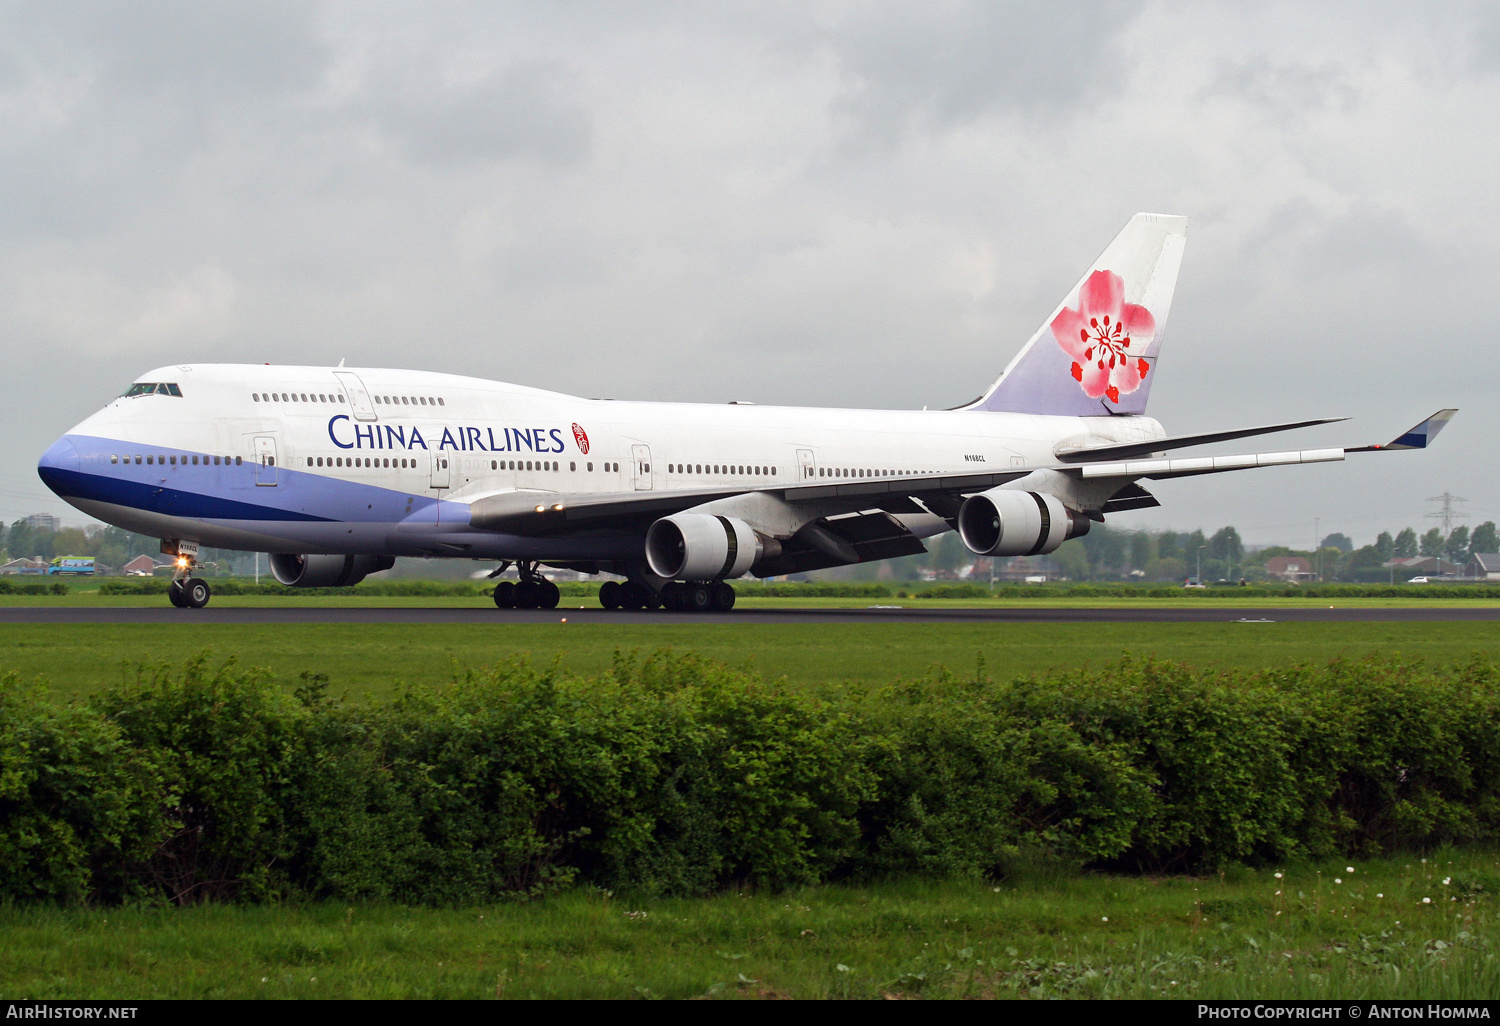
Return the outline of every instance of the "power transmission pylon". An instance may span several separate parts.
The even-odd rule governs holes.
[[[1424,518],[1441,519],[1445,538],[1451,535],[1454,520],[1466,519],[1467,515],[1455,509],[1453,504],[1468,502],[1466,498],[1454,496],[1446,492],[1439,496],[1430,497],[1426,500],[1430,503],[1441,502],[1443,507],[1438,511],[1426,513]]]

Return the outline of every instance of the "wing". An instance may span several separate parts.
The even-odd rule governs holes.
[[[1134,443],[1064,449],[1057,451],[1058,459],[1065,464],[1089,462],[1100,460],[1125,459],[1171,450],[1324,424],[1345,421],[1348,417],[1318,419],[1186,436],[1179,436]]]
[[[1047,469],[1104,485],[1112,478],[1120,483],[1100,509],[1090,515],[1154,506],[1157,500],[1134,482],[1270,467],[1344,460],[1346,453],[1424,448],[1457,412],[1445,408],[1385,445],[1174,458],[1123,459],[1077,462],[1079,458],[1142,453],[1332,422],[1342,417],[1064,452],[1056,464],[977,473],[921,475],[750,487],[725,487],[625,494],[518,491],[495,493],[469,501],[471,527],[529,536],[539,536],[645,528],[652,520],[723,499],[761,492],[790,504],[815,506],[824,525],[846,514],[882,515],[889,519],[906,514],[933,514],[951,522],[964,498]],[[834,540],[816,547],[827,555],[849,555],[849,551]],[[870,540],[864,527],[856,533],[862,542]]]

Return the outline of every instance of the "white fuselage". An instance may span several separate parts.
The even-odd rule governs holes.
[[[626,559],[639,548],[640,528],[541,539],[473,529],[468,522],[469,502],[502,493],[589,495],[734,489],[757,492],[822,480],[901,477],[1052,466],[1059,448],[1161,438],[1161,426],[1147,417],[1070,417],[963,411],[893,411],[631,402],[583,398],[469,377],[419,371],[235,365],[158,368],[140,381],[172,384],[176,390],[118,398],[74,428],[41,460],[42,477],[71,503],[104,521],[163,538],[190,538],[204,545],[276,552],[459,555],[475,558]]]

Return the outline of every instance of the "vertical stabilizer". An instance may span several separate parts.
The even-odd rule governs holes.
[[[985,411],[1084,416],[1144,413],[1185,243],[1186,216],[1139,213],[1132,217],[1084,276],[1016,356],[984,397],[965,409]]]

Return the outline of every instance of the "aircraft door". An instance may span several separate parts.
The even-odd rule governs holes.
[[[651,456],[648,445],[641,444],[632,445],[632,453],[634,486],[636,490],[651,490],[653,486],[652,479]]]
[[[254,437],[256,467],[255,482],[257,486],[274,486],[278,485],[277,448],[274,436],[266,435],[258,435]]]
[[[376,421],[378,417],[369,393],[358,376],[352,372],[342,371],[335,371],[334,376],[338,380],[349,403],[354,420],[363,422]]]
[[[431,457],[432,462],[431,466],[430,489],[447,489],[451,487],[451,479],[450,456],[443,451]]]
[[[816,464],[814,454],[811,449],[797,449],[797,460],[800,470],[800,479],[805,481],[816,476]]]

